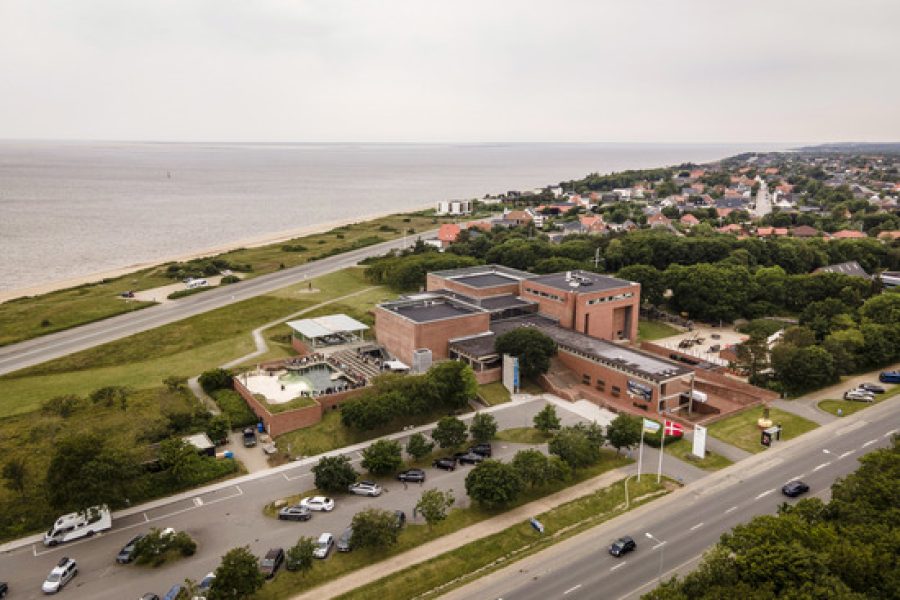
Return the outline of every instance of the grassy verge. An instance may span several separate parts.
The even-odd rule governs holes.
[[[900,386],[894,386],[888,389],[884,394],[876,394],[873,403],[841,400],[823,400],[818,403],[819,408],[831,414],[837,416],[839,408],[843,415],[847,416],[892,397],[900,393]]]
[[[757,453],[766,449],[760,443],[760,430],[757,425],[757,421],[762,415],[762,409],[758,407],[752,407],[723,420],[711,424],[708,429],[710,435],[720,440],[752,453]],[[772,407],[770,411],[770,418],[774,424],[780,424],[782,428],[782,440],[788,440],[819,427],[814,422],[789,412]]]
[[[411,523],[403,530],[396,545],[388,549],[373,550],[361,549],[348,553],[336,553],[326,561],[318,561],[308,573],[302,574],[285,571],[253,597],[259,600],[267,600],[286,597],[307,590],[376,562],[384,560],[437,538],[506,512],[501,510],[492,511],[476,506],[452,510],[444,521],[429,529],[426,525]],[[567,482],[559,482],[528,491],[508,510],[557,492],[564,488],[587,480],[631,462],[623,457],[616,457],[614,453],[604,451],[601,461],[592,467],[580,470]],[[639,488],[633,483],[628,487],[633,498],[639,494]]]
[[[494,383],[480,385],[478,395],[486,405],[493,406],[511,401],[510,394],[501,382],[492,382]]]
[[[536,516],[545,528],[544,534],[537,534],[526,520],[486,538],[478,540],[340,596],[342,600],[377,598],[384,600],[397,600],[418,597],[435,597],[544,549],[571,536],[608,520],[625,512],[623,481],[606,488],[566,503]],[[629,508],[633,508],[666,493],[668,482],[664,485],[649,481],[629,485],[632,501]]]
[[[127,301],[118,297],[122,292],[145,290],[171,284],[176,281],[165,275],[167,264],[118,277],[33,297],[25,297],[0,304],[0,345],[11,344],[106,318],[155,304],[151,302]],[[436,228],[443,222],[451,222],[451,217],[438,217],[422,213],[394,215],[336,228],[328,231],[256,248],[239,249],[216,256],[234,264],[250,265],[253,270],[245,275],[248,278],[307,263],[314,260],[374,243]]]
[[[524,427],[520,428],[512,428],[498,431],[495,437],[496,440],[516,443],[539,444],[548,442],[552,437],[533,427]]]
[[[229,389],[216,390],[209,394],[214,400],[219,407],[223,414],[227,416],[233,428],[240,428],[256,424],[258,420],[257,416],[250,409],[245,401],[236,391]]]
[[[638,334],[639,340],[644,340],[649,341],[669,337],[682,332],[680,330],[665,323],[657,321],[639,320]]]
[[[665,452],[690,464],[705,470],[714,471],[731,465],[733,462],[725,457],[707,450],[706,455],[702,460],[695,457],[692,453],[692,443],[685,439],[681,439],[676,441],[666,443],[664,449]]]

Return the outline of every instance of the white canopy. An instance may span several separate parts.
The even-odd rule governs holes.
[[[293,330],[308,339],[314,339],[343,333],[361,331],[369,329],[368,326],[344,314],[336,314],[320,317],[292,321],[287,323]]]

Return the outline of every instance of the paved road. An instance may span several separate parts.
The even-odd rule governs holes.
[[[559,544],[444,596],[448,600],[473,598],[510,600],[622,598],[637,598],[655,585],[661,573],[665,577],[691,569],[709,547],[715,544],[723,533],[757,515],[774,513],[785,499],[779,488],[790,479],[801,478],[811,486],[813,495],[827,500],[832,482],[855,470],[858,465],[856,459],[866,452],[889,445],[891,433],[900,430],[900,414],[897,410],[898,400],[891,400],[857,413],[859,418],[831,424],[786,444],[780,452],[766,453],[681,490]],[[620,535],[632,535],[639,548],[621,560],[607,554],[607,544]]]
[[[405,247],[412,240],[410,236],[356,250],[303,265],[264,275],[221,288],[217,288],[170,303],[166,303],[11,345],[0,347],[0,375],[16,371],[50,360],[222,307],[357,264],[362,259],[383,254],[392,249]],[[415,236],[427,239],[436,235],[436,231],[428,231]]]
[[[458,506],[466,506],[468,501],[464,491],[464,478],[470,467],[462,467],[451,473],[429,468],[425,486],[385,481],[385,494],[375,499],[340,495],[336,497],[336,509],[330,513],[318,513],[308,522],[283,522],[264,516],[261,509],[268,502],[314,488],[310,464],[293,464],[280,471],[214,487],[211,491],[199,491],[174,500],[157,502],[155,506],[115,520],[113,529],[98,536],[47,549],[38,542],[0,555],[0,580],[10,582],[11,598],[35,599],[42,597],[40,585],[52,566],[64,555],[74,557],[79,565],[79,575],[62,592],[62,598],[101,600],[119,600],[138,597],[147,592],[163,594],[174,584],[188,578],[199,580],[218,565],[220,558],[228,549],[246,544],[258,556],[271,547],[290,547],[302,535],[316,537],[326,531],[338,536],[349,523],[354,513],[368,506],[404,510],[409,518],[422,490],[432,487],[455,490]],[[151,527],[169,527],[188,532],[198,543],[197,555],[157,569],[118,565],[113,561],[117,552],[133,535],[147,531]],[[522,427],[546,404],[540,400],[502,406],[491,409],[501,428]],[[523,445],[494,443],[495,456],[507,460]],[[565,425],[578,422],[581,417],[565,411],[558,411]],[[357,451],[349,455],[357,466],[361,458]]]

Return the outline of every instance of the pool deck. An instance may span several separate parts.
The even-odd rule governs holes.
[[[254,394],[260,394],[264,396],[269,404],[281,404],[289,402],[301,395],[301,392],[310,392],[310,386],[305,382],[284,383],[278,379],[284,372],[276,372],[272,374],[256,374],[248,375],[245,383],[243,375],[241,378],[243,384]]]

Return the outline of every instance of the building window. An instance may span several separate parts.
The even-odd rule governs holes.
[[[614,397],[619,397],[621,392],[620,387],[616,386],[612,386],[611,392]]]
[[[600,379],[596,379],[596,385],[597,389],[601,391],[605,391],[605,381]]]
[[[590,385],[591,381],[591,378],[589,374],[583,374],[582,379],[582,383],[588,385]]]

